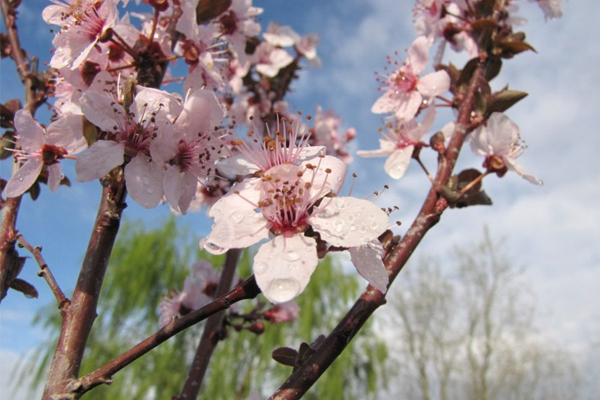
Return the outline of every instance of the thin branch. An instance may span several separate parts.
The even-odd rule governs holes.
[[[179,397],[174,397],[173,400],[196,399],[213,353],[221,337],[221,333],[223,328],[223,321],[225,314],[224,310],[215,314],[208,318],[191,367]],[[218,287],[216,293],[216,297],[222,296],[231,288],[241,251],[240,249],[230,249],[226,255],[226,259]]]
[[[419,213],[407,233],[398,244],[388,254],[384,260],[384,264],[390,272],[390,285],[397,276],[425,235],[439,220],[442,213],[445,209],[445,200],[438,195],[439,187],[447,182],[454,168],[457,159],[471,124],[470,120],[476,93],[483,75],[483,63],[480,62],[474,72],[465,96],[459,110],[456,127],[445,153],[440,155],[438,159],[438,168],[434,184],[431,188]],[[376,309],[385,303],[385,295],[369,285],[367,289],[358,299],[353,306],[315,352],[302,363],[269,399],[275,400],[289,400],[301,398],[341,353]]]
[[[18,234],[17,238],[19,245],[25,248],[32,254],[40,269],[39,273],[37,274],[45,279],[56,299],[59,310],[61,310],[70,304],[70,300],[65,295],[59,286],[42,255],[40,246],[33,247],[32,245],[27,242],[22,234]]]
[[[66,388],[65,393],[69,392],[73,394],[75,399],[91,389],[101,384],[108,384],[112,382],[112,376],[119,371],[173,336],[195,324],[219,312],[228,308],[233,304],[242,300],[255,298],[260,292],[254,277],[254,275],[233,289],[206,306],[183,317],[173,320],[155,333],[128,350],[94,371],[70,383]]]
[[[6,296],[11,280],[17,277],[19,270],[15,267],[20,264],[15,261],[18,256],[15,246],[17,232],[16,227],[16,223],[21,202],[21,196],[13,198],[8,198],[2,202],[2,222],[0,226],[0,302]],[[26,59],[20,43],[16,21],[16,13],[12,4],[7,0],[1,0],[0,3],[4,23],[11,48],[10,56],[14,61],[16,65],[18,73],[25,87],[25,109],[30,111],[33,116],[38,106],[45,102],[45,94],[40,97],[35,90],[35,78],[31,72],[30,67]],[[13,164],[13,169],[17,167],[17,164]]]

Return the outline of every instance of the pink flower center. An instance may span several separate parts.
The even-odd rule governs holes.
[[[404,93],[408,93],[414,90],[417,84],[418,78],[412,71],[412,68],[407,64],[406,64],[390,77],[390,87],[394,90],[395,94]]]

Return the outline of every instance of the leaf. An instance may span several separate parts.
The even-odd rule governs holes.
[[[487,99],[487,104],[486,115],[488,116],[495,112],[503,112],[507,110],[515,104],[524,98],[528,95],[528,93],[520,91],[504,89],[491,95]]]
[[[37,200],[41,192],[41,190],[39,180],[36,180],[32,186],[28,189],[28,192],[30,196],[33,201]]]
[[[88,146],[90,146],[97,141],[98,137],[98,130],[96,126],[90,122],[84,117],[82,117],[83,119],[83,135],[87,142]]]
[[[196,11],[196,15],[197,23],[200,24],[208,22],[214,19],[219,16],[227,10],[231,5],[231,0],[200,0],[197,6]]]
[[[284,365],[293,367],[296,366],[296,361],[298,358],[298,352],[294,349],[287,347],[281,347],[273,350],[272,354],[272,358],[276,361]]]
[[[11,130],[5,132],[0,140],[0,159],[3,160],[13,156],[13,152],[11,151],[15,146],[15,132]]]
[[[485,78],[488,82],[495,78],[499,73],[501,70],[502,65],[502,61],[500,58],[491,56],[488,60],[486,68],[484,72],[484,76]]]
[[[15,278],[10,283],[9,287],[22,293],[28,298],[38,298],[38,292],[35,287],[26,281],[19,278]]]
[[[457,87],[465,86],[468,85],[479,62],[479,58],[476,57],[468,61],[467,63],[460,73],[460,76],[457,83]]]

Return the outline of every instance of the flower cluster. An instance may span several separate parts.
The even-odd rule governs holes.
[[[386,114],[379,150],[359,151],[359,155],[365,157],[388,156],[384,169],[391,178],[400,179],[406,172],[411,159],[418,157],[421,148],[428,146],[422,139],[433,126],[437,107],[444,106],[458,109],[464,100],[462,96],[468,82],[464,79],[472,70],[458,70],[451,64],[445,66],[441,64],[445,47],[448,43],[455,51],[466,53],[471,59],[468,65],[472,68],[479,62],[486,60],[491,62],[493,72],[488,71],[485,83],[478,82],[480,105],[471,114],[468,126],[460,128],[473,132],[467,137],[473,139],[471,147],[476,154],[485,156],[484,167],[502,177],[507,170],[513,170],[532,183],[541,184],[540,180],[524,172],[514,161],[524,150],[518,127],[501,112],[525,96],[520,93],[509,91],[507,87],[493,94],[487,81],[493,79],[500,70],[502,59],[511,58],[520,52],[533,49],[524,40],[522,32],[513,32],[513,28],[525,22],[514,14],[519,9],[513,0],[495,6],[495,12],[482,4],[474,4],[461,0],[418,0],[415,6],[415,29],[418,36],[407,51],[408,58],[401,64],[389,57],[385,75],[377,75],[377,80],[383,93],[372,106],[372,113]],[[539,4],[548,19],[559,17],[562,13],[559,0],[545,1],[539,0]],[[430,47],[436,43],[440,43],[432,64],[436,71],[423,75],[429,61]],[[457,124],[450,123],[443,128],[440,135],[450,138]],[[443,140],[438,137],[431,144],[437,152],[444,151]],[[452,100],[443,96],[447,91],[456,97]]]

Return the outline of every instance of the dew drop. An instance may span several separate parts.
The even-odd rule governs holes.
[[[337,208],[340,209],[344,209],[346,205],[345,201],[341,199],[338,199],[338,201],[336,203]]]
[[[355,225],[351,225],[350,230],[351,231],[356,231],[357,229]]]
[[[367,231],[367,227],[364,225],[363,224],[360,228],[360,231],[363,233]]]
[[[219,246],[214,243],[210,242],[207,241],[204,245],[205,249],[212,253],[216,255],[225,253],[228,250],[224,248]]]
[[[336,232],[341,233],[343,230],[345,222],[341,219],[336,219],[338,220],[335,220],[333,224],[334,224],[335,230]]]
[[[254,272],[256,275],[260,275],[266,273],[269,269],[268,265],[265,263],[261,262],[254,265]]]
[[[274,301],[280,303],[282,303],[290,300],[297,296],[300,291],[300,284],[298,281],[291,279],[279,279],[271,282],[268,289],[268,297]]]
[[[349,222],[353,222],[354,220],[354,216],[352,215],[348,215],[347,219]]]
[[[154,188],[150,186],[147,186],[145,189],[148,194],[152,194],[154,192]]]
[[[376,229],[378,227],[378,223],[376,222],[372,222],[370,226],[372,230],[373,229]]]
[[[287,260],[292,262],[297,261],[301,258],[299,254],[300,253],[298,253],[294,251],[286,252],[284,258]]]
[[[18,180],[21,182],[25,179],[21,176],[21,178],[20,176]]]
[[[244,218],[244,214],[241,212],[237,211],[232,214],[231,217],[235,223],[241,223]]]

